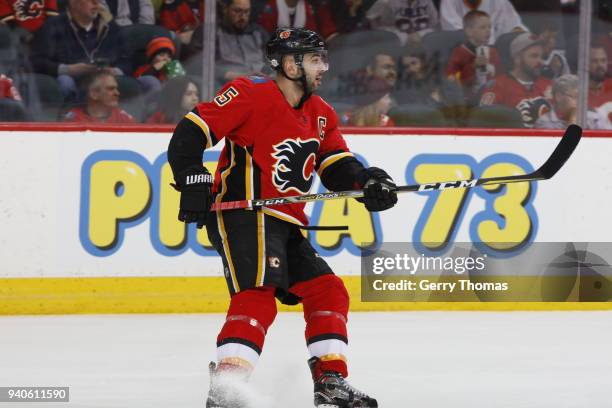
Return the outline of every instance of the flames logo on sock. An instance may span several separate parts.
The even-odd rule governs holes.
[[[272,155],[276,160],[273,172],[273,183],[279,191],[284,193],[292,191],[299,194],[306,194],[310,189],[313,179],[313,172],[315,164],[316,156],[319,146],[319,141],[315,139],[302,140],[300,139],[287,139],[273,146],[274,152]]]

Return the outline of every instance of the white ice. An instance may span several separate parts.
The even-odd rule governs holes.
[[[612,408],[612,312],[395,312],[391,313],[354,313],[350,315],[350,382],[377,398],[382,408]],[[70,386],[70,403],[0,403],[0,407],[33,408],[51,407],[84,408],[203,408],[208,385],[208,362],[214,358],[216,336],[225,316],[218,314],[194,315],[109,315],[0,317],[0,386]],[[308,357],[304,344],[302,315],[297,313],[281,313],[270,330],[264,351],[251,382],[263,395],[274,398],[276,407],[306,408],[312,406],[312,386],[306,363]]]

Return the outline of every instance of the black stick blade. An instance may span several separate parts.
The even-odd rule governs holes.
[[[544,179],[552,178],[560,169],[573,153],[581,138],[582,134],[582,129],[579,125],[571,124],[566,130],[564,135],[552,154],[548,159],[536,172],[539,175]]]

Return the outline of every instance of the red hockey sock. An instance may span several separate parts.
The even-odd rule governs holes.
[[[259,287],[242,291],[232,296],[225,323],[217,338],[217,353],[219,362],[223,365],[228,364],[253,367],[262,351],[267,330],[274,320],[277,313],[274,287]]]
[[[349,303],[349,297],[342,280],[331,273],[305,282],[301,282],[293,286],[290,291],[302,298],[306,326],[305,335],[307,344],[311,355],[320,359],[318,368],[322,371],[333,371],[340,372],[344,377],[349,376],[346,361],[346,353],[348,342],[346,325]]]

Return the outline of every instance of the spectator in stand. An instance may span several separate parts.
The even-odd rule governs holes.
[[[496,49],[488,45],[491,31],[491,20],[487,13],[477,10],[472,10],[465,15],[463,25],[467,41],[454,49],[449,60],[445,73],[449,79],[455,80],[463,86],[466,97],[470,100],[478,97],[481,90],[500,70],[500,61]]]
[[[57,0],[37,0],[37,2],[17,0],[0,0],[0,22],[13,26],[20,27],[33,34],[40,29],[48,16],[57,16]]]
[[[555,24],[556,20],[548,19],[543,19],[540,24],[534,26],[533,32],[541,42],[543,46],[543,58],[542,75],[550,79],[554,79],[564,75],[570,74],[570,68],[567,60],[565,56],[565,51],[557,48],[557,39],[559,32],[559,25]]]
[[[174,59],[175,53],[175,47],[173,42],[170,38],[164,37],[156,37],[149,42],[146,49],[146,56],[149,63],[142,66],[136,69],[133,76],[138,79],[143,87],[145,92],[155,92],[161,90],[161,83],[172,77],[186,74],[179,61]]]
[[[159,16],[159,24],[171,31],[176,32],[177,36],[182,44],[189,44],[193,35],[195,28],[204,21],[204,1],[193,3],[187,0],[165,0],[160,7]]]
[[[484,91],[480,102],[481,106],[496,105],[502,105],[517,109],[521,114],[525,127],[533,127],[538,118],[550,109],[549,101],[552,81],[541,76],[543,49],[542,43],[531,33],[522,33],[513,40],[510,46],[510,52],[513,62],[512,70],[508,73],[499,75],[495,78],[494,84]]]
[[[330,3],[332,11],[339,33],[348,33],[359,30],[370,29],[370,24],[366,17],[366,12],[376,0],[343,0],[339,1],[335,1]]]
[[[25,106],[23,104],[22,99],[11,78],[10,78],[1,73],[0,78],[0,121],[8,122],[23,121],[29,120],[27,117]]]
[[[361,92],[351,99],[356,103],[357,107],[353,110],[344,114],[342,120],[345,125],[358,126],[371,126],[380,127],[395,126],[390,117],[387,115],[392,105],[392,100],[390,94],[392,87],[388,82],[379,78],[373,77],[365,83]]]
[[[370,23],[372,28],[387,30],[395,33],[399,38],[402,44],[413,43],[420,43],[421,39],[424,35],[438,28],[439,22],[439,17],[437,9],[431,0],[377,0],[367,12],[366,16]]]
[[[527,31],[527,29],[523,24],[521,18],[509,0],[441,0],[440,7],[440,12],[441,26],[442,30],[459,30],[463,28],[463,18],[469,11],[478,10],[486,12],[490,16],[492,23],[492,31],[488,44],[494,44],[498,37],[503,34],[513,31]]]
[[[298,28],[303,27],[317,32],[327,40],[333,38],[337,33],[337,28],[332,14],[332,10],[329,5],[327,0],[319,0],[316,6],[312,0],[268,0],[259,19],[259,24],[270,34],[274,33],[277,28],[282,27]]]
[[[101,70],[89,76],[84,83],[86,91],[86,101],[85,106],[74,108],[67,112],[64,117],[64,121],[69,122],[92,123],[134,123],[135,121],[133,117],[119,107],[119,97],[120,95],[117,82],[113,74],[107,71]]]
[[[612,79],[607,77],[608,63],[608,56],[605,49],[601,44],[595,43],[590,47],[589,72],[589,83],[588,108],[594,110],[598,110],[604,115],[609,117],[612,116]]]
[[[101,68],[115,75],[131,74],[130,62],[123,48],[123,39],[118,25],[111,20],[112,16],[104,11],[97,0],[68,0],[67,12],[48,18],[41,29],[37,32],[33,42],[32,61],[36,72],[56,77],[60,87],[67,101],[75,100],[78,92],[77,82],[87,75],[92,73]]]
[[[574,75],[563,75],[555,80],[552,89],[552,109],[543,115],[535,122],[535,128],[565,129],[571,124],[576,123],[578,91],[578,77]],[[587,110],[587,123],[586,128],[593,129],[610,129],[608,118],[593,110]]]
[[[216,87],[218,88],[227,82],[241,76],[250,75],[261,75],[267,64],[264,53],[264,47],[270,35],[262,27],[257,24],[249,22],[250,10],[250,0],[222,0],[222,21],[218,25],[216,35],[216,60],[215,69]],[[202,51],[202,30],[199,26],[195,31],[188,52],[192,55]]]
[[[187,77],[182,76],[170,79],[165,83],[159,96],[158,109],[147,119],[147,123],[172,124],[176,124],[182,117],[193,109],[199,101],[199,89],[196,83]]]
[[[108,9],[114,18],[114,21],[120,26],[126,26],[134,24],[155,24],[155,12],[151,0],[100,0],[101,4]]]
[[[383,80],[391,87],[395,87],[397,80],[397,64],[396,60],[392,55],[380,53],[373,56],[373,57],[367,65],[365,71],[365,80],[372,78],[377,78]],[[363,82],[363,75],[357,77],[357,82]]]
[[[436,67],[428,61],[426,51],[421,47],[407,47],[406,51],[400,59],[400,72],[396,91],[393,95],[398,104],[421,105],[432,107],[441,110],[447,119],[459,122],[465,119],[466,111],[463,92],[460,85],[455,81],[451,81],[440,77]]]

